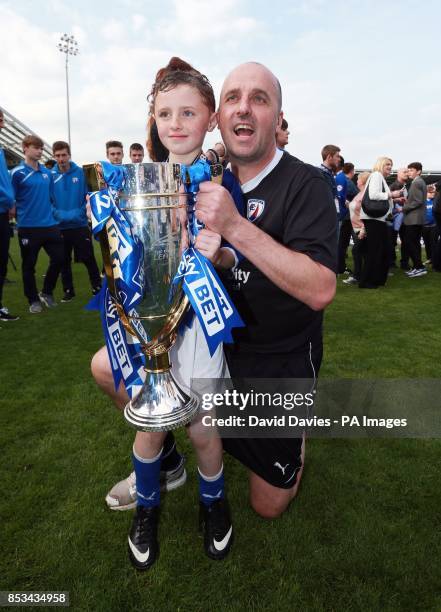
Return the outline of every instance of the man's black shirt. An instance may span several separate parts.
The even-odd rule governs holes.
[[[276,166],[255,188],[244,194],[248,218],[276,241],[293,250],[304,254],[335,272],[337,243],[335,206],[328,186],[320,170],[302,162],[285,152]],[[244,258],[232,274],[224,275],[225,284],[246,325],[234,331],[235,350],[262,353],[280,353],[301,350],[309,341],[320,340],[323,312],[314,311],[305,304],[281,290],[250,262]]]

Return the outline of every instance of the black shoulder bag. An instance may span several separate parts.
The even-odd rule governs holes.
[[[361,206],[364,213],[370,217],[375,218],[380,218],[384,216],[388,213],[389,209],[389,200],[374,200],[369,197],[369,180],[368,182],[362,200]],[[382,191],[385,192],[384,179],[383,180],[382,187]]]

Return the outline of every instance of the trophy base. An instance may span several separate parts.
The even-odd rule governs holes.
[[[193,419],[199,408],[199,399],[194,393],[182,389],[177,383],[169,370],[164,372],[147,373],[147,378],[139,394],[127,404],[124,410],[124,415],[127,422],[138,430],[152,432],[168,431],[185,425]]]

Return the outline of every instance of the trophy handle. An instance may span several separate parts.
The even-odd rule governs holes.
[[[110,293],[117,309],[118,315],[124,328],[132,335],[136,338],[136,333],[131,325],[129,320],[117,298],[117,294],[115,282],[112,271],[112,267],[110,253],[110,247],[106,230],[104,227],[103,230],[99,233],[99,237],[104,267]]]

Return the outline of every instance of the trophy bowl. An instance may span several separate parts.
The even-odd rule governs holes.
[[[181,259],[181,220],[185,218],[186,198],[179,194],[180,180],[180,166],[176,164],[155,162],[123,165],[125,180],[116,202],[119,210],[131,228],[131,232],[139,248],[133,269],[137,271],[137,278],[142,280],[135,288],[136,300],[129,301],[121,286],[121,267],[130,250],[113,218],[109,219],[99,235],[108,285],[123,326],[140,341],[145,360],[146,379],[141,391],[125,406],[124,415],[129,424],[142,431],[165,431],[179,427],[192,420],[199,408],[199,400],[196,394],[177,383],[172,373],[169,352],[177,336],[177,329],[190,304],[182,289],[182,281],[174,282]]]

